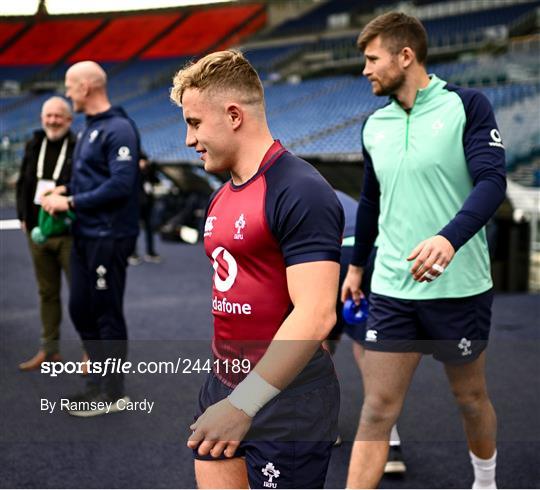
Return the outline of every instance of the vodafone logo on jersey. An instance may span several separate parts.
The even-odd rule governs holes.
[[[502,143],[502,138],[498,129],[495,128],[491,130],[490,135],[492,141],[489,142],[489,146],[502,148],[503,149],[505,148],[503,142]]]
[[[225,248],[220,246],[215,249],[212,253],[214,276],[214,284],[216,289],[221,292],[228,292],[234,284],[238,273],[238,268],[237,263],[233,256]],[[239,303],[228,301],[226,297],[220,299],[214,295],[212,302],[212,307],[213,311],[231,314],[246,315],[250,315],[252,311],[251,305],[247,303]],[[217,259],[221,256],[226,265],[226,276],[223,280],[219,273],[220,269],[223,271],[224,267],[220,266],[220,261]]]
[[[235,259],[225,248],[220,246],[215,249],[212,253],[214,274],[214,284],[217,290],[221,292],[225,292],[231,289],[236,279],[238,271],[238,267]],[[221,254],[227,266],[227,277],[223,280],[218,273],[219,267],[219,263],[218,258]]]

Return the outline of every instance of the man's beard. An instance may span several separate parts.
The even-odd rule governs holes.
[[[47,139],[52,142],[60,140],[64,138],[64,137],[67,133],[69,129],[70,128],[51,128],[45,127],[42,129],[44,129]]]
[[[405,76],[403,73],[399,73],[397,76],[389,80],[384,84],[380,81],[378,81],[380,89],[376,95],[381,96],[387,96],[394,95],[403,85],[405,81]]]

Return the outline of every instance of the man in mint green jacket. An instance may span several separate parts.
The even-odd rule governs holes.
[[[375,240],[378,250],[371,286],[370,311],[364,346],[366,350],[363,371],[365,396],[359,428],[351,457],[347,488],[371,488],[378,485],[386,461],[390,431],[399,415],[414,372],[423,354],[431,354],[443,364],[462,416],[475,475],[474,488],[495,488],[496,434],[496,415],[487,392],[484,368],[486,347],[490,328],[492,293],[489,258],[484,226],[504,199],[506,186],[504,148],[490,104],[480,92],[453,86],[426,72],[427,34],[418,19],[391,11],[371,21],[360,34],[358,45],[365,55],[364,75],[370,80],[374,95],[390,97],[389,103],[368,117],[362,132],[365,172],[363,190],[357,216],[354,253],[342,290],[342,300],[350,296],[359,301],[363,269]]]

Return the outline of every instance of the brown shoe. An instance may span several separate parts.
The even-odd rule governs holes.
[[[23,371],[29,371],[38,370],[43,362],[47,361],[56,362],[61,361],[61,356],[57,353],[47,355],[43,350],[39,350],[35,356],[29,360],[19,364],[19,369]]]

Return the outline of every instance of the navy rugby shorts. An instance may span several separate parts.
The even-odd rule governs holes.
[[[340,392],[336,376],[332,375],[301,385],[283,391],[260,410],[254,418],[250,429],[241,443],[234,457],[245,458],[250,488],[323,488],[332,448],[338,434],[337,428]],[[209,406],[227,397],[232,391],[211,372],[200,390],[198,418]],[[200,456],[195,449],[193,453],[195,459],[212,461],[216,459],[211,456]],[[217,459],[227,459],[223,456]]]
[[[424,300],[404,300],[373,293],[369,297],[370,305],[368,320],[363,344],[366,349],[389,352],[419,352],[433,355],[435,359],[445,363],[466,363],[476,359],[487,346],[490,329],[493,294],[492,289],[483,293],[469,297],[459,298]]]

